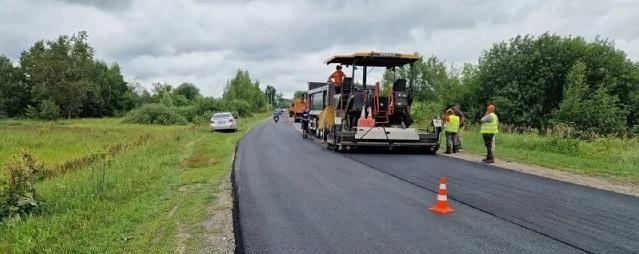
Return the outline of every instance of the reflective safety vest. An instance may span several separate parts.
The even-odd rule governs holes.
[[[498,133],[499,120],[498,119],[497,115],[494,113],[490,113],[489,115],[491,116],[492,120],[492,121],[484,123],[482,123],[480,129],[480,133],[485,134],[494,134]]]
[[[460,121],[460,117],[456,115],[449,115],[448,117],[448,121],[445,125],[445,130],[446,132],[457,133],[459,129]]]

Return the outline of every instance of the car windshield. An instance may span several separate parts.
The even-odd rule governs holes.
[[[213,115],[214,120],[215,119],[220,118],[229,118],[233,116],[229,113],[217,113]]]

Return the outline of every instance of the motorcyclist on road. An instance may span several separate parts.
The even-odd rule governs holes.
[[[279,114],[277,111],[273,113],[273,118],[276,123],[278,122],[279,118]]]
[[[303,133],[303,137],[307,137],[306,136],[308,132],[309,118],[308,109],[306,109],[302,112],[301,117],[301,128]]]

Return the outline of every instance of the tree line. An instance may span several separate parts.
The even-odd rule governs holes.
[[[21,53],[19,66],[15,66],[7,56],[0,55],[0,117],[29,117],[51,119],[59,117],[92,117],[113,116],[129,110],[135,106],[135,95],[125,81],[117,64],[108,65],[104,62],[94,58],[94,50],[87,44],[87,35],[84,31],[70,36],[61,36],[55,40],[49,41],[38,41],[30,48]]]
[[[415,64],[416,82],[413,88],[414,100],[412,111],[417,120],[430,118],[440,114],[447,105],[459,104],[470,122],[480,118],[487,103],[495,103],[503,123],[522,128],[534,128],[541,131],[558,126],[566,126],[580,133],[618,134],[638,133],[639,121],[639,63],[629,60],[624,52],[616,48],[613,42],[598,38],[590,42],[581,37],[565,37],[547,33],[537,36],[519,36],[495,44],[481,55],[477,63],[453,67],[434,56],[422,59]],[[195,84],[185,82],[176,87],[165,83],[155,83],[150,91],[136,84],[125,81],[119,66],[95,59],[94,50],[87,42],[86,31],[69,36],[64,35],[50,41],[39,41],[21,54],[18,65],[0,54],[0,117],[24,117],[44,119],[115,116],[124,115],[133,109],[138,116],[144,115],[142,107],[158,116],[132,122],[173,122],[161,120],[170,116],[178,118],[176,122],[203,121],[212,111],[231,111],[242,117],[272,107],[286,107],[286,102],[273,86],[260,89],[260,82],[251,78],[247,70],[238,70],[226,84],[222,98],[203,97]],[[389,86],[396,77],[409,77],[408,68],[400,68],[394,71],[386,70],[382,85]]]
[[[268,106],[275,107],[284,100],[273,86],[267,86],[263,92],[260,88],[260,82],[251,78],[247,70],[238,70],[233,78],[227,81],[222,98],[204,97],[194,83],[183,83],[175,87],[170,84],[160,82],[152,84],[152,89],[148,90],[138,84],[125,81],[119,66],[95,59],[95,51],[87,42],[88,36],[86,32],[82,31],[71,36],[63,35],[54,40],[38,41],[30,48],[22,52],[17,65],[4,55],[0,55],[0,118],[6,117],[31,118],[50,120],[63,118],[118,116],[128,114],[126,118],[132,122],[155,123],[172,123],[198,121],[209,118],[214,111],[231,111],[240,116],[247,116],[252,113],[265,110]]]
[[[237,70],[234,77],[227,82],[222,98],[206,97],[202,96],[197,86],[191,83],[183,83],[175,88],[165,83],[154,83],[153,88],[150,92],[144,89],[140,93],[139,106],[125,116],[125,121],[137,123],[156,124],[181,124],[189,122],[200,123],[209,121],[213,113],[224,111],[232,112],[236,116],[245,117],[257,112],[262,112],[276,104],[276,99],[281,96],[274,87],[269,86],[262,92],[259,81],[251,79],[249,72],[244,70]]]
[[[558,126],[564,126],[573,129],[578,135],[601,134],[637,134],[639,122],[639,64],[628,59],[625,53],[615,47],[613,42],[598,38],[590,42],[581,37],[565,37],[547,33],[538,36],[518,36],[506,41],[497,43],[483,53],[476,64],[465,64],[461,68],[447,67],[445,62],[433,56],[415,63],[416,75],[416,82],[413,90],[415,102],[412,109],[416,119],[426,119],[440,114],[445,106],[457,104],[461,106],[469,121],[475,121],[483,115],[487,102],[496,104],[501,122],[520,128],[534,128],[542,132]],[[409,76],[409,68],[400,68],[394,72],[388,69],[384,75],[384,85],[388,86],[396,75],[405,78]]]

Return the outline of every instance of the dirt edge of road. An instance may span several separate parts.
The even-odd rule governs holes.
[[[236,145],[235,153],[233,159],[232,167],[230,175],[230,179],[232,188],[232,192],[231,192],[233,200],[232,214],[233,224],[233,234],[235,246],[234,251],[237,254],[244,253],[244,249],[242,239],[242,238],[239,209],[239,200],[238,187],[236,181],[236,174],[237,152],[241,138]]]
[[[556,170],[544,167],[496,159],[494,164],[491,165],[505,169],[529,174],[552,179],[575,184],[618,193],[639,197],[639,184],[629,182],[621,180],[616,180],[612,178],[596,177],[579,174]],[[449,155],[441,154],[442,156],[480,163],[483,157],[479,155],[466,153],[458,153]]]
[[[234,253],[239,254],[245,253],[242,239],[242,235],[240,219],[239,202],[238,186],[236,180],[236,170],[238,162],[238,152],[239,146],[241,142],[246,136],[250,132],[256,127],[271,119],[269,118],[257,124],[253,127],[245,131],[240,139],[236,143],[232,161],[230,175],[229,180],[231,185],[232,209],[232,222],[233,234],[229,235],[232,239],[235,245],[234,249]]]

